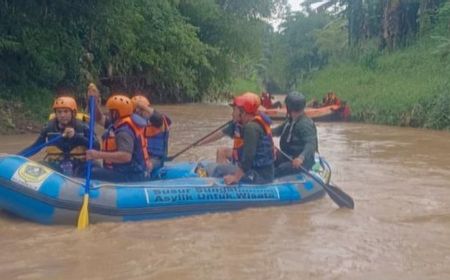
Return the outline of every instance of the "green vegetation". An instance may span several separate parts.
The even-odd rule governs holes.
[[[353,63],[343,63],[331,66],[313,75],[300,86],[301,90],[319,99],[328,91],[335,91],[344,100],[350,101],[354,120],[397,125],[416,126],[440,129],[450,129],[450,90],[448,61],[437,54],[433,54],[435,46],[428,44],[420,44],[413,47],[382,56],[374,57],[369,60],[362,60],[359,64]]]
[[[303,90],[311,96],[320,97],[328,91],[334,91],[350,103],[356,120],[380,123],[446,129],[450,128],[449,111],[449,92],[450,16],[450,0],[306,0],[302,2],[303,11],[291,13],[286,0],[161,0],[71,1],[5,0],[0,3],[0,113],[4,119],[0,125],[10,129],[16,127],[15,118],[10,118],[17,114],[37,120],[45,120],[53,94],[72,87],[82,102],[88,82],[96,82],[105,98],[114,90],[143,91],[149,94],[152,102],[187,102],[228,98],[233,94],[245,91],[284,93],[294,89]],[[277,31],[265,20],[275,15],[283,15],[284,20]]]
[[[450,1],[436,0],[392,0],[386,1],[350,0],[308,0],[303,2],[306,13],[296,13],[289,15],[283,25],[280,33],[275,35],[267,60],[266,75],[272,78],[265,87],[286,92],[295,89],[306,92],[309,97],[315,97],[320,100],[326,92],[333,91],[340,97],[350,103],[354,120],[369,122],[439,129],[450,129],[450,83],[448,78],[450,73],[449,63],[450,45]],[[313,9],[312,5],[318,3],[320,7]]]

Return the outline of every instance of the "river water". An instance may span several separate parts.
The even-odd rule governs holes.
[[[282,207],[250,209],[238,212],[210,214],[172,219],[131,223],[104,223],[92,225],[82,233],[69,226],[44,226],[31,223],[0,212],[0,279],[400,279],[450,279],[450,134],[445,132],[351,123],[318,123],[320,152],[331,163],[333,171],[332,181],[355,199],[356,207],[353,211],[338,209],[328,197],[307,204]],[[174,122],[171,137],[170,155],[175,153],[227,121],[232,111],[227,106],[209,105],[184,105],[180,106],[158,106],[159,110],[168,113]],[[194,148],[180,156],[177,160],[214,159],[216,146],[231,145],[230,140],[224,139],[207,146]],[[0,152],[14,153],[33,141],[36,135],[18,135],[14,136],[0,136]]]

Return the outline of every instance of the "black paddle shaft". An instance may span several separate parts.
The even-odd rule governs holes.
[[[231,121],[230,121],[226,123],[217,128],[216,129],[190,145],[178,152],[174,155],[167,157],[167,160],[170,161],[174,159],[180,155],[193,147],[194,147],[204,140],[208,137],[230,124]]]

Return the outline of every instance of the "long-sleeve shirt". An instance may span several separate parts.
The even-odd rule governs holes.
[[[70,138],[61,138],[51,145],[58,147],[63,153],[69,154],[72,149],[78,146],[82,146],[89,147],[89,127],[85,124],[78,121],[75,121],[74,127],[75,131],[74,137]],[[39,147],[41,146],[41,149],[46,145],[42,146],[42,145],[50,140],[52,135],[61,134],[63,133],[64,129],[59,128],[58,124],[56,120],[51,120],[44,126],[35,142],[28,147],[21,151],[19,154],[25,155],[29,157],[39,152],[40,151]],[[94,134],[94,139],[93,148],[98,150],[100,147],[100,145]]]
[[[316,127],[313,121],[305,115],[301,115],[296,119],[289,118],[283,123],[272,130],[273,136],[280,136],[280,147],[282,151],[293,158],[300,156],[304,157],[304,167],[308,169],[311,168],[314,163],[314,154],[318,147],[317,132]]]

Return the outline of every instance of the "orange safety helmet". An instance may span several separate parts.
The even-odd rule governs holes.
[[[134,110],[137,106],[137,103],[140,102],[144,103],[146,106],[150,106],[151,104],[149,100],[149,99],[144,96],[140,95],[136,95],[131,98],[132,104],[133,102]]]
[[[77,104],[74,98],[65,96],[63,96],[55,99],[53,106],[53,110],[57,109],[66,108],[70,109],[74,112],[78,111],[77,110]]]
[[[124,95],[115,95],[110,97],[107,101],[106,106],[109,110],[114,110],[118,111],[120,119],[121,118],[126,117],[131,115],[133,112],[133,104],[130,98]]]
[[[260,99],[256,94],[249,92],[247,92],[243,94],[234,98],[232,104],[229,105],[234,106],[241,107],[246,113],[251,114],[256,114],[260,105]]]

